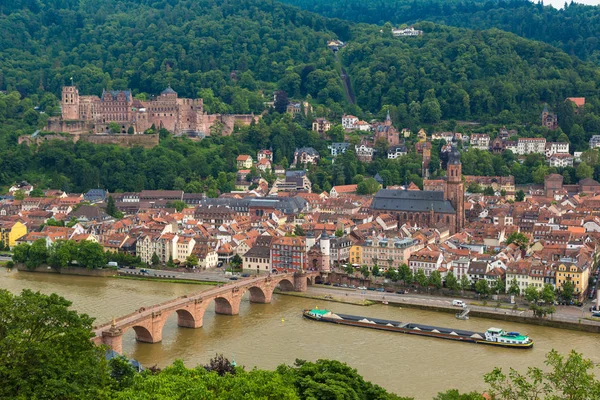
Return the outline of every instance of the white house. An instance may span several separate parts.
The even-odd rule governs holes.
[[[548,158],[555,154],[568,154],[569,152],[569,143],[567,142],[547,142],[545,148],[545,156]]]
[[[352,115],[343,115],[342,118],[342,124],[343,128],[348,129],[355,129],[355,125],[359,122],[358,118]]]

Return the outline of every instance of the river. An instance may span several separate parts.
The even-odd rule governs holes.
[[[348,363],[367,379],[397,394],[422,399],[431,399],[436,393],[455,387],[463,391],[485,389],[482,375],[497,366],[505,368],[512,367],[522,370],[527,366],[542,366],[545,354],[553,348],[563,353],[574,349],[600,363],[600,354],[597,350],[599,335],[476,318],[461,322],[448,314],[378,305],[368,307],[326,302],[289,296],[275,295],[271,304],[250,304],[246,297],[242,303],[239,316],[224,316],[214,314],[214,305],[207,310],[202,329],[177,328],[175,313],[165,324],[162,344],[136,343],[133,329],[127,330],[123,340],[124,353],[147,366],[156,365],[164,367],[176,359],[183,359],[188,367],[206,363],[208,359],[220,352],[244,366],[271,369],[282,363],[291,364],[297,359],[314,360],[321,358],[335,359]],[[15,293],[27,288],[45,293],[56,293],[72,301],[74,309],[94,317],[100,322],[134,311],[140,307],[154,304],[189,293],[207,290],[210,286],[141,281],[111,278],[96,278],[10,271],[0,267],[0,287]],[[503,349],[392,333],[326,324],[305,320],[301,316],[301,309],[316,307],[332,309],[337,312],[481,331],[491,326],[498,326],[511,331],[520,331],[530,335],[536,341],[532,350]]]

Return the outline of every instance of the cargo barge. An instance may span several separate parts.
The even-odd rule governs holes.
[[[470,331],[459,329],[444,328],[415,323],[403,322],[343,314],[337,314],[327,310],[321,310],[317,309],[309,310],[303,310],[303,316],[308,319],[321,322],[326,322],[338,324],[409,334],[432,337],[469,343],[480,344],[502,347],[525,349],[533,347],[533,340],[526,335],[519,334],[518,332],[506,332],[499,328],[490,328],[484,333]]]

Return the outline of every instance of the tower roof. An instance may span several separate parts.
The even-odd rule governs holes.
[[[161,92],[161,94],[177,94],[170,86],[170,84],[166,89]]]
[[[452,143],[451,150],[449,154],[448,155],[448,164],[452,164],[456,165],[457,164],[461,164],[460,158],[461,156],[459,151],[456,145],[456,143],[455,138]]]

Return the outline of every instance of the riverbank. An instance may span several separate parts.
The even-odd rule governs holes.
[[[344,298],[347,298],[349,302],[357,299],[361,301],[369,301],[381,304],[386,304],[392,307],[401,307],[432,311],[455,315],[463,309],[452,306],[451,300],[428,296],[402,295],[387,293],[360,292],[355,290],[318,287],[308,287],[308,292],[303,293],[304,296],[311,296],[326,301],[331,301],[323,296],[327,295],[335,297],[343,293]],[[530,311],[521,309],[516,310],[476,305],[468,302],[469,316],[533,325],[593,333],[600,333],[600,322],[596,322],[584,317],[575,317],[571,315],[554,314],[547,318],[534,317]]]
[[[170,283],[195,284],[196,285],[211,285],[215,286],[219,284],[219,282],[207,281],[194,280],[176,279],[165,278],[149,276],[141,277],[142,276],[119,275],[118,275],[112,277],[119,279],[124,279],[142,281],[148,281]]]
[[[346,299],[341,297],[339,298],[327,295],[323,296],[308,294],[305,292],[282,291],[278,289],[275,289],[274,293],[277,294],[296,297],[319,300],[327,301],[331,302],[347,304],[363,306],[369,306],[377,303],[376,301],[366,300],[360,300]]]
[[[117,275],[117,270],[111,269],[98,269],[76,268],[69,268],[55,269],[47,265],[41,265],[33,269],[29,269],[23,264],[16,264],[15,267],[19,272],[48,273],[54,274],[69,275],[85,276],[98,277],[109,277]]]

